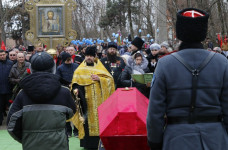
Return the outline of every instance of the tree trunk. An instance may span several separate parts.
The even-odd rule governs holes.
[[[25,18],[21,18],[22,22],[22,41],[25,46],[27,46],[27,44],[25,36],[26,31],[25,30],[25,22],[26,22]],[[25,10],[24,3],[25,5],[25,0],[22,0],[22,9]],[[20,16],[23,17],[25,16]]]
[[[89,37],[88,36],[86,25],[85,18],[84,17],[86,16],[83,16],[82,7],[80,4],[80,19],[81,27],[82,25],[84,32],[84,36],[83,34],[81,35],[85,38]]]
[[[2,2],[2,0],[0,0],[0,23],[1,37],[1,41],[4,41],[5,45],[6,43],[6,38],[5,33],[6,35],[4,27],[5,18],[4,20],[5,16],[3,16],[7,14],[4,13]]]
[[[154,37],[153,26],[152,27],[151,14],[152,14],[151,9],[152,6],[149,5],[151,4],[150,0],[148,0],[146,8],[147,8],[147,16],[146,14],[147,22],[147,31],[150,35],[151,34],[152,37]]]
[[[165,41],[168,41],[168,37],[167,24],[167,0],[160,0],[158,1],[157,12],[157,26],[156,26],[159,31],[160,32],[156,33],[157,37],[156,35],[156,42],[161,43]]]
[[[74,10],[73,16],[74,14],[74,18],[73,23],[75,27],[72,29],[75,29],[77,33],[77,37],[75,38],[80,39],[81,37],[81,30],[79,25],[79,21],[77,13],[77,9],[75,12]]]
[[[192,7],[192,5],[191,0],[187,0],[187,7],[190,7],[188,8]]]
[[[214,44],[215,42],[216,44],[216,38],[214,38],[216,35],[216,29],[215,31],[216,27],[214,21],[215,19],[213,15],[210,15],[209,21],[208,24],[208,35]],[[207,13],[212,14],[211,12],[213,11],[211,9],[207,11],[209,12]]]
[[[139,11],[143,11],[141,9],[141,1],[138,2],[138,8],[137,6],[138,11],[137,20],[136,22],[138,27],[137,29],[139,29],[137,31],[138,35],[136,36],[141,37],[142,35],[142,31],[140,33],[139,30],[140,28],[142,30],[142,23],[141,18],[142,20],[141,12]]]
[[[132,17],[131,13],[132,15],[131,10],[131,4],[132,0],[128,0],[128,16],[130,28],[131,39],[133,40],[134,34],[132,21]]]
[[[226,36],[228,33],[228,14],[227,16],[228,10],[226,10],[224,2],[222,0],[222,5],[223,7],[222,8],[224,20],[225,34]],[[228,4],[227,3],[227,5],[228,5]]]
[[[94,35],[97,36],[99,35],[99,33],[97,29],[98,29],[97,23],[96,22],[98,18],[97,15],[98,17],[99,12],[96,10],[97,6],[95,6],[95,2],[93,7],[94,11],[93,9],[94,13],[93,16],[94,14],[93,19],[93,23],[91,24],[95,24],[92,26],[94,27],[93,30],[95,32]]]
[[[217,1],[217,6],[219,17],[221,21],[221,30],[223,36],[226,32],[225,24],[224,19],[222,8],[222,1],[220,0]]]

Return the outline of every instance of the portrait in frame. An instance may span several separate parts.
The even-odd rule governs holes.
[[[40,37],[64,37],[65,35],[65,28],[64,5],[37,5],[36,14],[37,12],[37,21],[36,19],[37,26],[36,24],[37,32],[37,36]]]

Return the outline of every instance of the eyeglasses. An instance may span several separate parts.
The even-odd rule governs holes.
[[[17,56],[15,54],[11,54],[10,56]]]

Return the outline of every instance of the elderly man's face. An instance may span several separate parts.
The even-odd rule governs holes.
[[[17,53],[15,51],[11,51],[10,53],[9,51],[9,59],[13,61],[17,59]]]
[[[18,53],[17,55],[17,59],[18,63],[24,63],[25,61],[25,57],[23,53]]]
[[[71,56],[75,54],[75,49],[72,47],[67,48],[68,50],[68,52]]]

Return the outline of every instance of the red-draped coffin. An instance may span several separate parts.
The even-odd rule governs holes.
[[[130,90],[121,89],[121,88],[115,91],[103,104],[99,106],[98,111],[99,119],[99,123],[100,137],[106,150],[149,150],[147,143],[146,120],[147,111],[149,100],[135,88],[131,88]]]

